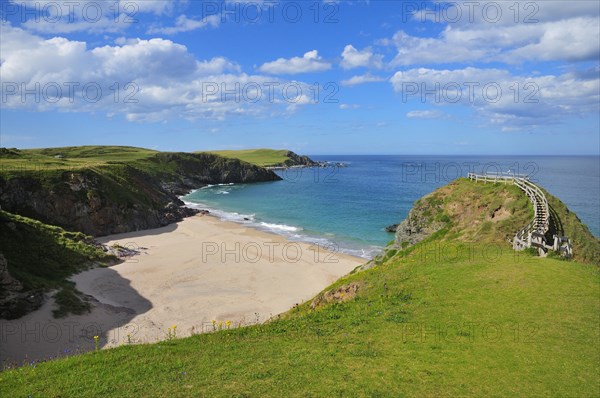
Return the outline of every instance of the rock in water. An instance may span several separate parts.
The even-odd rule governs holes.
[[[387,226],[385,229],[385,231],[391,233],[395,233],[397,230],[399,224],[394,224]]]

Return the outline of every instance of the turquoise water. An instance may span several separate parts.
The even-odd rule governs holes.
[[[282,181],[264,183],[211,186],[200,189],[183,198],[189,204],[209,209],[221,218],[247,224],[253,227],[281,234],[292,240],[307,241],[333,247],[344,252],[368,258],[376,254],[393,238],[393,234],[384,231],[385,226],[403,221],[416,199],[460,176],[465,176],[469,171],[482,172],[510,171],[525,174],[565,202],[589,227],[596,236],[600,236],[600,157],[483,157],[397,156],[312,156],[313,159],[347,163],[348,167],[319,169],[309,168],[278,171]]]

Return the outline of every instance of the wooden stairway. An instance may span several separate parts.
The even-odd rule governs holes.
[[[562,235],[561,231],[555,231],[561,235],[553,234],[553,236],[548,236],[550,231],[550,225],[560,225],[560,220],[553,220],[552,217],[558,217],[551,212],[547,199],[543,191],[526,176],[511,174],[492,174],[480,175],[473,173],[469,173],[468,178],[477,182],[480,181],[497,183],[502,182],[506,184],[509,183],[516,185],[525,192],[533,206],[534,212],[534,217],[531,222],[516,233],[512,243],[515,250],[521,250],[532,247],[537,248],[540,255],[545,256],[550,249],[558,252],[566,257],[572,257],[572,244],[570,240]]]

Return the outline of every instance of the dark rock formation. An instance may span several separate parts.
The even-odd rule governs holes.
[[[390,233],[394,233],[396,232],[399,225],[400,224],[394,224],[387,226],[385,229],[385,231]]]
[[[17,319],[28,313],[37,309],[42,305],[44,298],[43,292],[39,291],[24,291],[22,284],[11,276],[8,270],[8,264],[3,254],[0,252],[0,319]]]
[[[22,286],[20,282],[15,279],[9,274],[8,269],[8,264],[3,254],[0,252],[0,299],[4,298],[12,292],[17,292],[21,290]]]
[[[4,210],[36,219],[48,224],[57,225],[69,230],[97,236],[155,228],[173,223],[199,211],[187,208],[178,197],[207,184],[226,183],[244,183],[279,180],[278,176],[269,170],[233,159],[227,159],[210,154],[159,153],[136,163],[116,163],[98,167],[52,173],[43,171],[4,179],[0,175],[0,204]]]
[[[430,216],[425,215],[422,209],[418,207],[414,207],[409,213],[406,219],[399,224],[396,229],[395,245],[402,248],[416,244],[422,241],[432,234],[442,229],[446,223],[433,221]]]
[[[295,166],[316,166],[318,163],[314,161],[307,156],[305,156],[299,155],[291,151],[287,151],[289,152],[285,155],[290,159],[288,159],[284,162],[284,166],[288,167]]]

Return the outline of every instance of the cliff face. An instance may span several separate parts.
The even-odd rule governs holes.
[[[194,210],[182,207],[183,203],[177,197],[192,189],[215,183],[242,183],[279,180],[278,176],[271,171],[233,159],[225,159],[215,155],[202,154],[159,153],[146,159],[130,163],[114,162],[106,165],[71,171],[44,172],[0,178],[0,204],[4,210],[19,214],[70,230],[96,236],[127,232],[158,227],[180,220],[184,217],[195,214]]]

